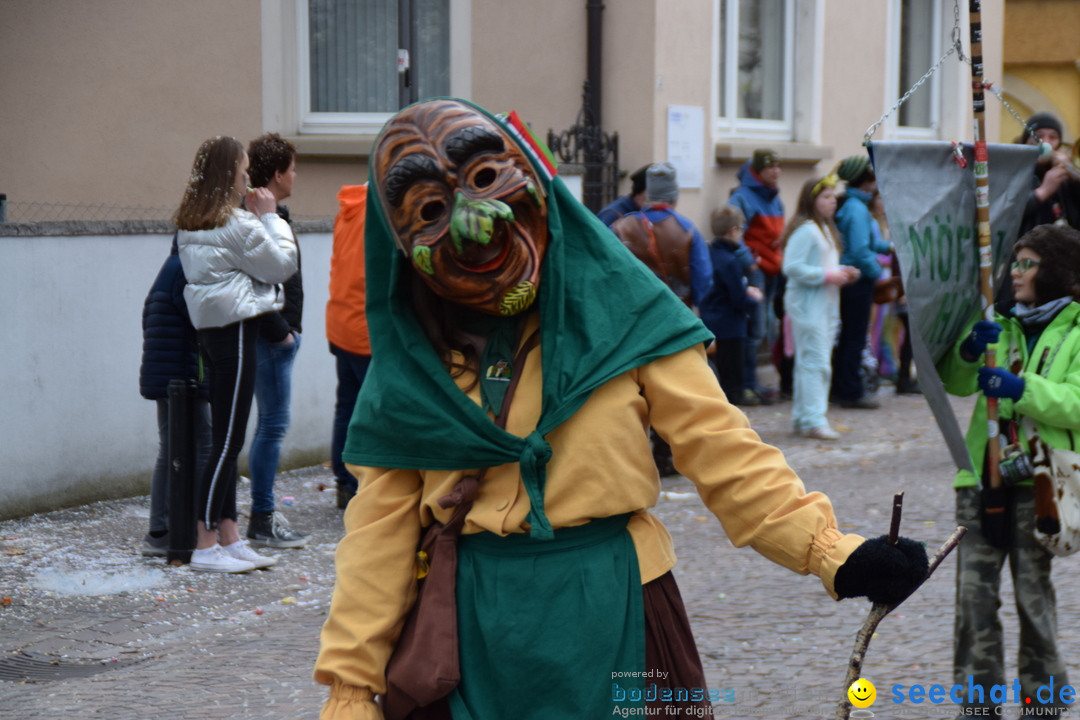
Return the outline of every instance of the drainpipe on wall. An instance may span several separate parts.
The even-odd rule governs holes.
[[[7,223],[7,215],[6,204],[7,198],[6,194],[0,194],[0,223]]]
[[[605,153],[600,139],[602,135],[602,12],[604,8],[602,0],[586,0],[587,18],[587,72],[585,98],[585,125],[590,131],[590,137],[586,144],[585,171],[583,199],[586,206],[595,212],[599,210],[603,203],[603,165]]]
[[[604,8],[602,0],[587,0],[586,6],[587,12],[587,71],[588,93],[587,101],[590,124],[597,127],[602,127],[602,12]]]

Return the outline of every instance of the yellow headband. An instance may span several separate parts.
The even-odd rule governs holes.
[[[838,183],[839,179],[835,173],[831,173],[825,176],[814,185],[812,189],[812,196],[816,198],[822,190],[833,187]]]

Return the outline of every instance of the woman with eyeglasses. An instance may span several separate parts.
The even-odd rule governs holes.
[[[996,321],[980,320],[938,367],[947,392],[964,397],[980,391],[966,439],[975,472],[960,469],[955,478],[957,523],[970,529],[958,548],[957,590],[954,645],[954,678],[984,687],[984,694],[973,693],[973,707],[995,706],[989,688],[1006,684],[1003,630],[998,614],[1001,570],[1008,559],[1020,626],[1018,674],[1022,695],[1044,714],[1058,715],[1064,707],[1059,695],[1036,692],[1044,685],[1060,688],[1068,683],[1064,660],[1057,651],[1055,595],[1051,579],[1051,554],[1033,537],[1034,528],[1047,531],[1041,505],[1036,503],[1025,428],[1034,425],[1040,439],[1052,447],[1076,450],[1080,432],[1080,295],[1080,232],[1068,227],[1041,224],[1017,241],[1010,273],[1016,304]],[[989,452],[1002,453],[988,442],[986,397],[998,398],[1000,434],[1004,442],[1018,445],[1002,463],[1003,498],[992,497],[985,463]],[[997,352],[997,368],[984,367],[983,354],[991,344]]]

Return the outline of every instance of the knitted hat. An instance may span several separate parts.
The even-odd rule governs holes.
[[[646,190],[646,175],[650,165],[644,165],[629,176],[632,184],[631,191],[631,195],[637,195]]]
[[[780,159],[777,153],[770,149],[756,149],[753,153],[751,162],[751,166],[754,171],[758,172],[771,166],[779,164]]]
[[[842,180],[846,181],[850,185],[860,185],[860,181],[867,172],[871,171],[869,158],[864,155],[853,155],[842,160],[836,167],[834,171],[837,176]]]
[[[676,177],[676,168],[669,162],[651,164],[646,174],[646,197],[649,202],[673,203],[678,199],[679,189]]]
[[[1056,131],[1060,139],[1064,139],[1063,127],[1059,119],[1051,113],[1047,112],[1039,112],[1034,114],[1028,119],[1023,132],[1022,141],[1026,143],[1035,133],[1038,129],[1051,129]]]

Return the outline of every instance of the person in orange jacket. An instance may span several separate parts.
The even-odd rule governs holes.
[[[344,509],[357,490],[357,480],[347,470],[341,459],[349,423],[357,397],[371,361],[371,349],[365,310],[364,232],[368,189],[366,185],[344,185],[338,193],[339,211],[335,219],[330,270],[329,295],[326,310],[325,327],[330,351],[336,358],[337,388],[332,443],[332,463],[336,479],[338,509]]]

